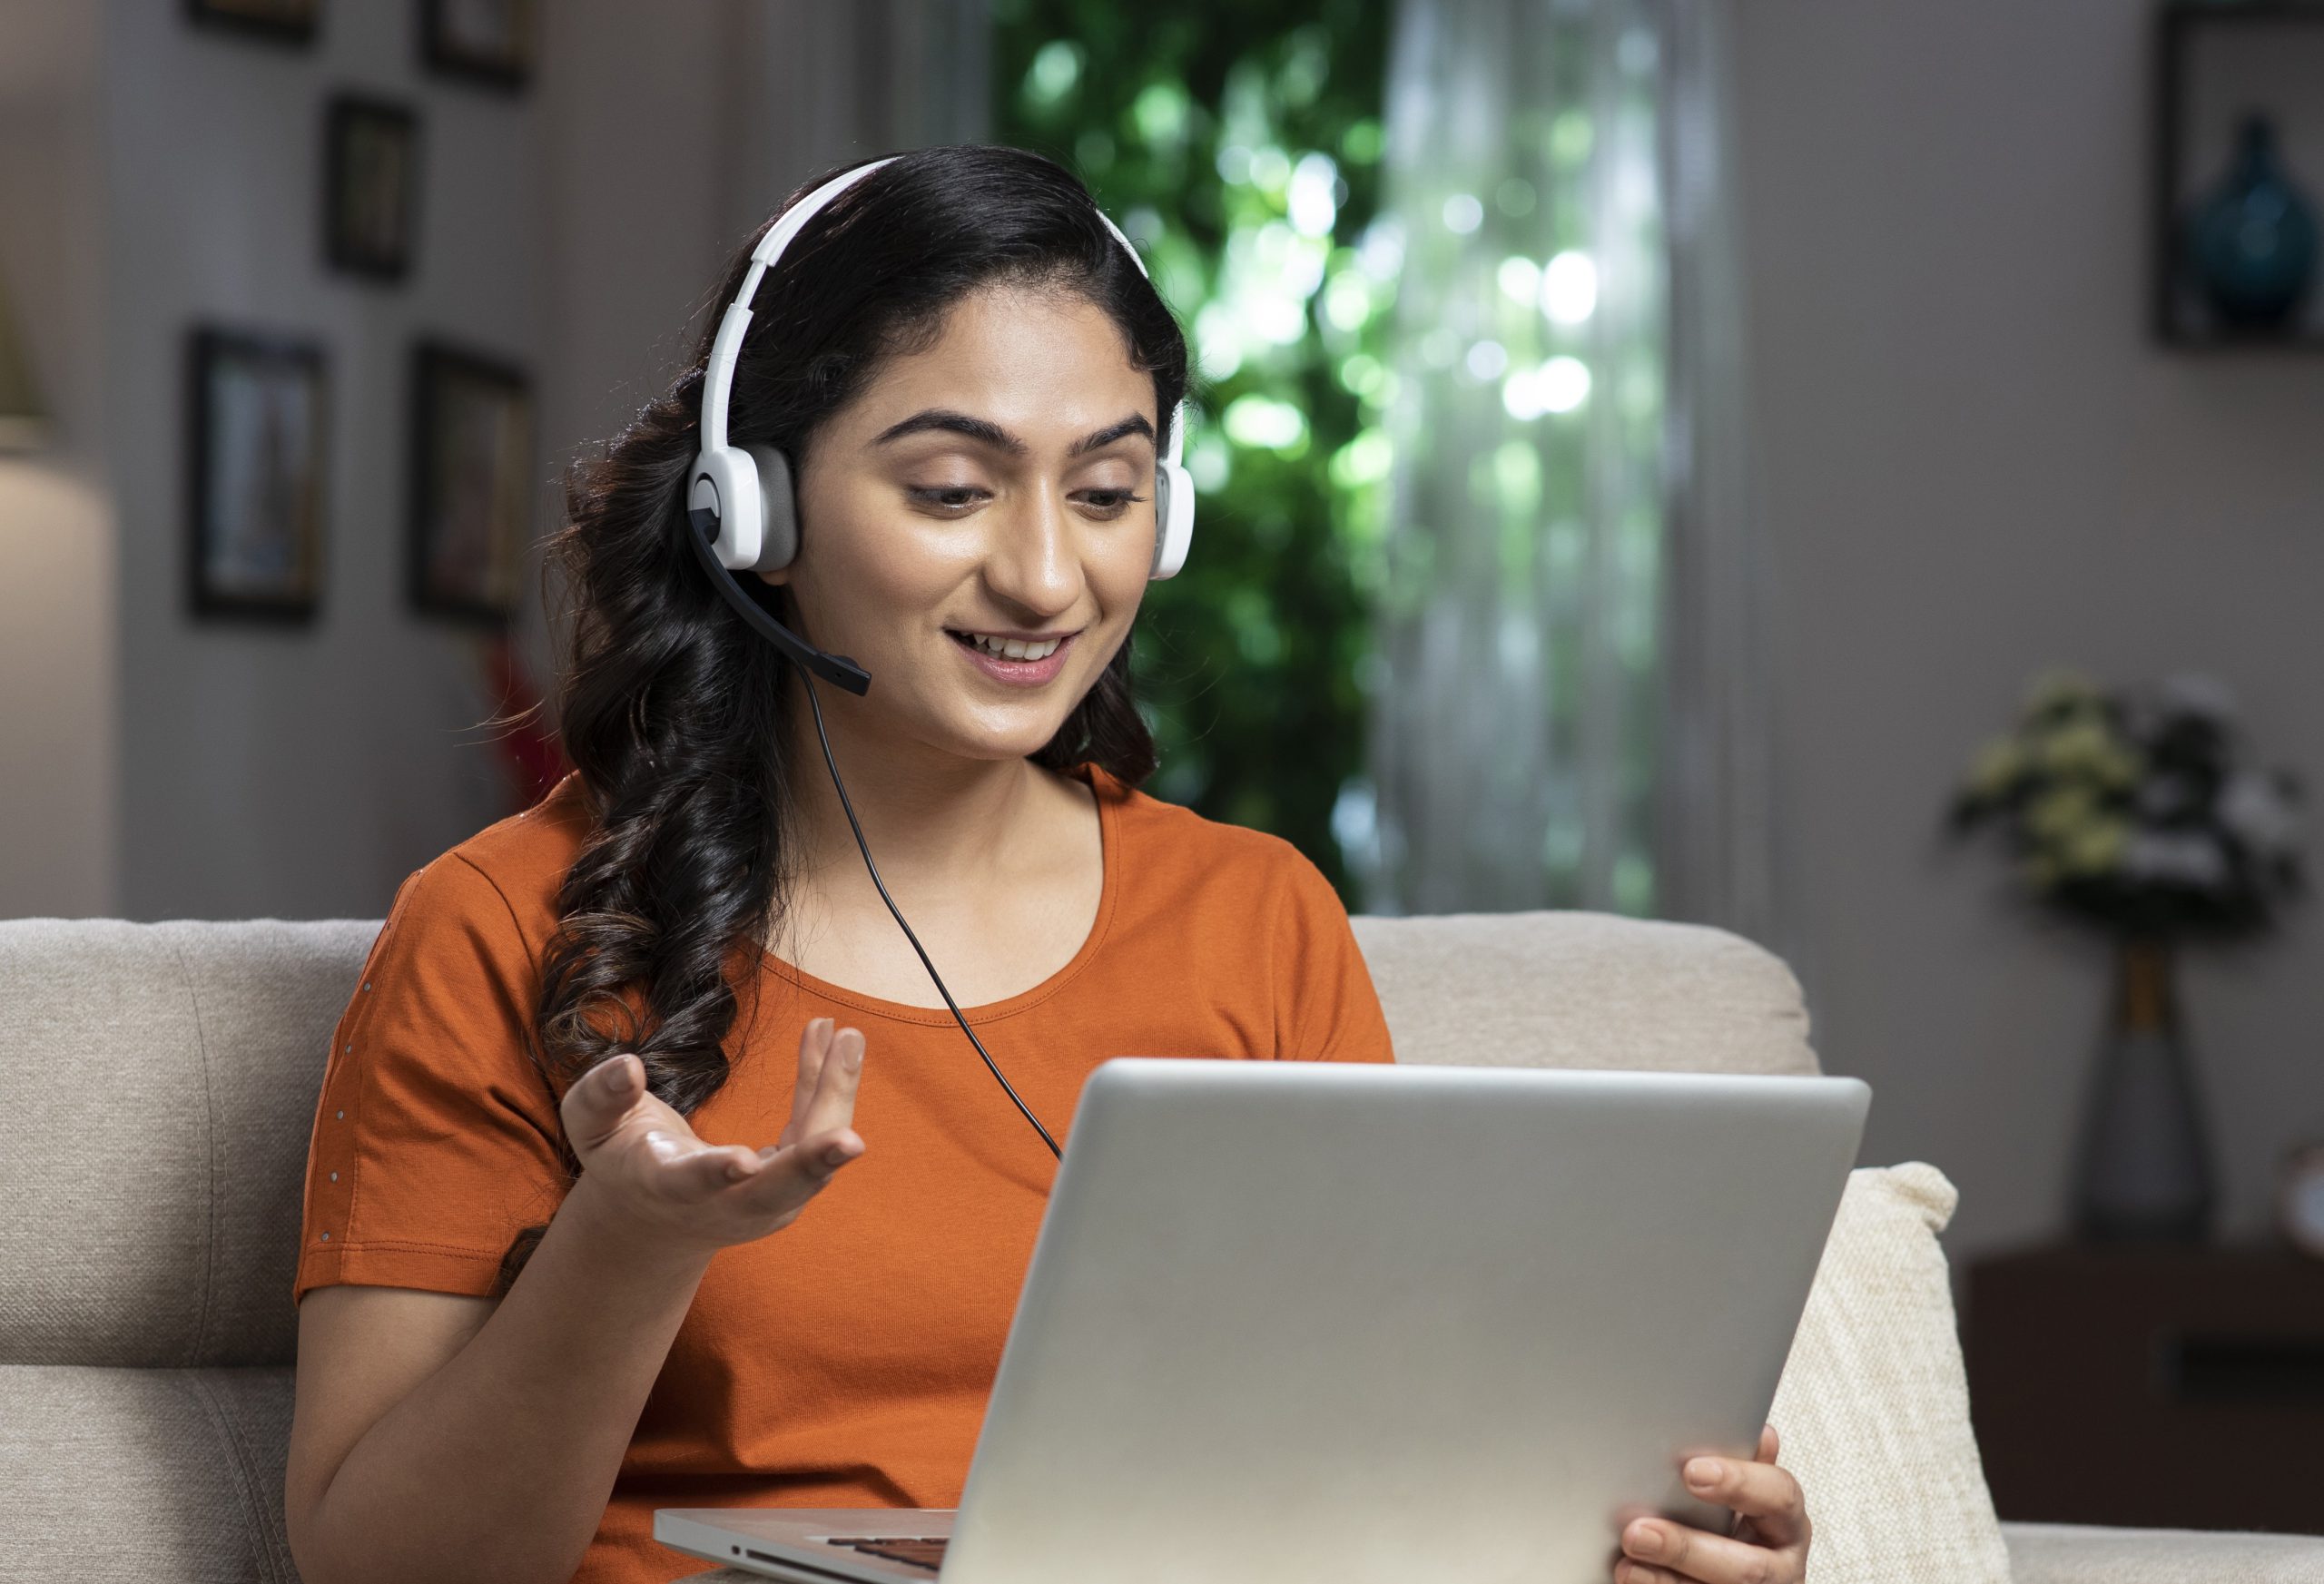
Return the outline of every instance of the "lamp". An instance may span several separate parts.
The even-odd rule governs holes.
[[[39,449],[48,442],[50,424],[35,388],[30,365],[25,357],[5,283],[0,281],[0,452]]]

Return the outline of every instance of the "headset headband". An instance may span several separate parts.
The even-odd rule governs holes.
[[[891,155],[867,163],[826,182],[786,211],[754,248],[751,266],[734,300],[726,308],[706,363],[701,416],[702,445],[705,449],[726,447],[729,394],[743,336],[753,315],[751,306],[762,278],[778,261],[792,241],[823,207],[852,185],[900,156]],[[1185,402],[1182,398],[1172,417],[1167,462],[1175,467],[1183,461]],[[1127,235],[1095,204],[1092,209],[1145,278],[1151,275]]]

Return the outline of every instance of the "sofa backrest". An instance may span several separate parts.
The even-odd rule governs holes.
[[[306,1152],[329,1038],[379,926],[368,920],[127,923],[29,920],[0,921],[0,1363],[165,1367],[289,1363],[295,1353],[295,1310],[289,1300]],[[1799,1073],[1817,1071],[1798,987],[1779,958],[1718,929],[1581,912],[1356,920],[1355,926],[1403,1061]]]

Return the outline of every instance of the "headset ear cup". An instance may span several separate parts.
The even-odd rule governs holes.
[[[698,453],[688,500],[690,515],[699,533],[706,521],[714,531],[711,536],[719,564],[731,569],[753,566],[763,546],[759,527],[762,515],[756,473],[751,459],[732,448],[720,448]]]
[[[1190,546],[1195,512],[1195,491],[1191,476],[1183,465],[1164,461],[1157,465],[1156,478],[1156,509],[1157,529],[1154,560],[1149,579],[1161,580],[1176,576],[1184,566]]]
[[[757,570],[779,570],[788,566],[796,556],[799,541],[797,513],[792,471],[785,453],[771,446],[747,445],[743,448],[755,464],[763,522],[759,553],[753,565]]]

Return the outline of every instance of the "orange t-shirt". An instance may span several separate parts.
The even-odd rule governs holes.
[[[726,1084],[689,1119],[711,1143],[772,1144],[788,1117],[800,1028],[822,1014],[864,1029],[867,1061],[852,1123],[870,1146],[788,1228],[713,1258],[640,1417],[596,1536],[576,1578],[582,1584],[638,1584],[678,1579],[709,1566],[652,1540],[652,1512],[659,1506],[956,1506],[1056,1165],[946,1013],[854,994],[762,952],[758,995],[742,994]],[[554,896],[588,828],[580,781],[570,776],[536,807],[463,842],[403,883],[334,1037],[313,1125],[293,1302],[312,1286],[351,1282],[487,1296],[511,1234],[548,1219],[568,1185],[557,1161],[557,1097],[525,1055],[543,949],[555,925]],[[1280,838],[1206,820],[1083,765],[1102,820],[1103,883],[1095,925],[1069,963],[1031,990],[964,1011],[1024,1099],[1063,1142],[1084,1079],[1111,1055],[1391,1061],[1390,1035],[1342,904],[1320,871]]]

